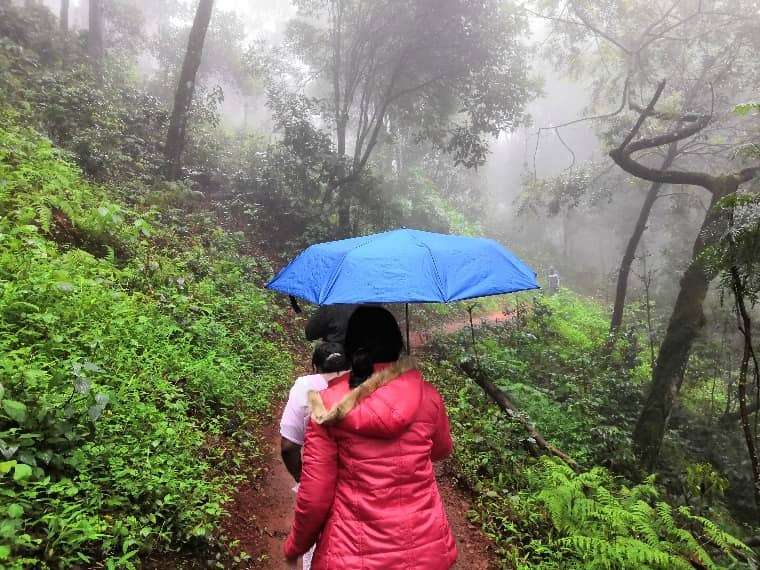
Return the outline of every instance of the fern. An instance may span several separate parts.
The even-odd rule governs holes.
[[[598,467],[578,475],[565,465],[543,457],[538,467],[527,474],[532,487],[541,491],[528,493],[528,501],[542,509],[558,536],[531,542],[533,552],[553,552],[551,564],[563,568],[606,569],[690,569],[697,565],[711,570],[726,567],[716,563],[707,551],[707,547],[713,548],[717,554],[735,563],[737,553],[748,559],[752,558],[752,551],[739,540],[724,531],[714,521],[694,515],[685,506],[675,510],[666,502],[657,500],[659,496],[652,477],[632,488],[618,486],[607,471]],[[695,527],[699,528],[699,534],[692,532]],[[543,560],[538,567],[546,567]]]
[[[737,538],[722,530],[712,521],[704,517],[692,514],[688,508],[682,507],[679,511],[688,519],[700,523],[705,534],[709,541],[714,545],[733,559],[733,553],[740,553],[746,557],[752,557],[754,554],[751,548]]]

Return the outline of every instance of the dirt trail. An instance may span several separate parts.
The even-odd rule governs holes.
[[[231,538],[239,540],[239,549],[247,553],[251,558],[248,568],[273,570],[286,568],[282,555],[282,545],[291,525],[295,500],[294,482],[284,466],[279,455],[279,434],[277,422],[281,410],[279,410],[264,434],[268,445],[263,478],[241,486],[232,501],[227,507],[231,515],[225,524],[225,531]],[[454,568],[461,570],[486,570],[498,567],[492,544],[466,516],[470,508],[470,499],[455,483],[448,474],[445,463],[436,469],[440,491],[445,504],[450,524],[457,541],[459,558]],[[435,333],[453,333],[469,325],[469,321],[457,321],[438,328]],[[476,324],[500,322],[507,319],[503,313],[495,313],[475,320]],[[411,339],[412,347],[422,347],[429,339],[428,335],[417,333]]]
[[[461,319],[454,321],[445,323],[444,325],[436,327],[431,331],[412,331],[410,334],[410,344],[412,348],[419,348],[423,347],[430,341],[432,336],[438,334],[452,334],[469,327],[469,319]],[[494,324],[507,321],[511,318],[511,312],[508,316],[504,312],[500,311],[473,318],[473,323],[475,327],[485,324]]]

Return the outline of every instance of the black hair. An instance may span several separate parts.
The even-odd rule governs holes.
[[[332,342],[322,342],[315,347],[312,358],[312,366],[315,371],[322,373],[332,373],[342,371],[348,369],[348,363],[342,345]]]
[[[386,362],[395,362],[399,357],[404,347],[402,335],[398,324],[394,316],[387,310],[378,306],[363,306],[356,309],[349,320],[346,334],[345,351],[351,368],[350,387],[355,387],[359,385],[372,375],[375,363]]]

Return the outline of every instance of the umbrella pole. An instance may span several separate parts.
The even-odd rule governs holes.
[[[411,354],[410,335],[410,330],[409,307],[409,303],[405,303],[405,314],[406,336],[406,341],[407,355]]]

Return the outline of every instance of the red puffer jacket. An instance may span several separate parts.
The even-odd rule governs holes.
[[[327,390],[309,395],[312,413],[304,447],[303,467],[293,527],[284,546],[285,556],[290,559],[300,556],[318,541],[311,570],[441,570],[450,568],[456,560],[457,551],[435,480],[432,462],[451,454],[452,444],[448,420],[441,396],[407,360],[390,365],[379,365],[372,376],[356,389],[349,389],[349,375],[334,380]]]

